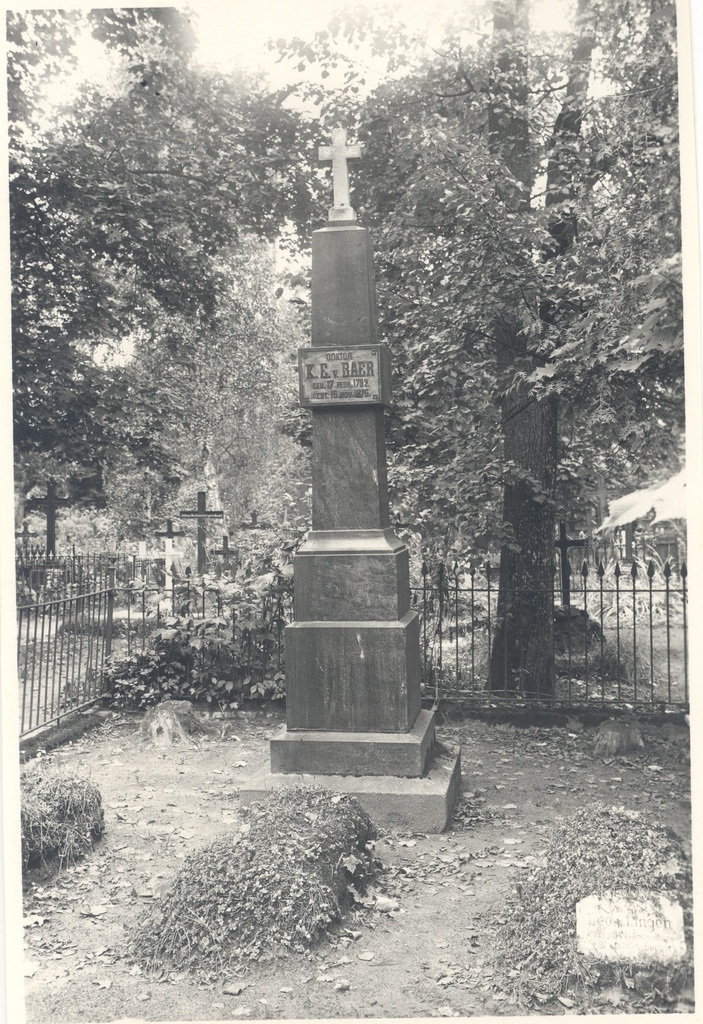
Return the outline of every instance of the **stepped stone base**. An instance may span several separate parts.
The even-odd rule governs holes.
[[[368,775],[410,777],[422,777],[429,752],[434,742],[434,714],[427,710],[421,710],[413,729],[405,733],[366,732],[362,733],[300,730],[289,730],[285,727],[270,740],[271,768],[273,773],[295,773],[364,776]]]
[[[363,776],[273,773],[264,767],[239,790],[240,800],[243,806],[265,797],[266,793],[278,788],[288,788],[300,785],[318,786],[356,798],[377,826],[409,832],[440,833],[446,828],[458,797],[461,777],[460,756],[436,744],[431,754],[426,772],[421,778],[400,778],[393,776]]]
[[[338,621],[295,621],[285,628],[287,721],[292,730],[405,733],[411,729],[420,711],[419,617],[415,611],[408,611],[401,620],[356,622]]]
[[[295,597],[295,621],[380,621],[401,619],[410,610],[409,569],[409,556],[407,548],[390,529],[366,530],[311,531],[294,558]]]

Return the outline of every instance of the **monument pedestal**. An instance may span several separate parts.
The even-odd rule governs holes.
[[[357,731],[404,732],[411,729],[420,711],[419,666],[415,651],[419,644],[419,625],[417,613],[409,612],[400,620],[387,622],[361,621],[352,622],[320,621],[294,622],[285,632],[287,699],[292,703],[287,719],[290,728]]]
[[[439,833],[447,827],[458,798],[461,777],[460,756],[435,745],[422,776],[413,778],[388,775],[366,774],[362,776],[311,772],[285,773],[271,771],[265,766],[240,789],[240,800],[243,805],[259,800],[272,790],[300,785],[321,787],[332,791],[346,794],[356,799],[366,811],[377,826],[408,833]]]
[[[424,773],[430,751],[434,743],[434,714],[423,709],[417,716],[413,726],[408,732],[370,732],[318,731],[283,729],[270,739],[271,769],[273,773],[301,773],[351,775],[355,776],[388,775],[419,778]]]
[[[299,350],[300,403],[312,410],[312,530],[294,558],[294,622],[285,630],[287,726],[270,740],[270,768],[264,768],[239,793],[244,803],[278,787],[305,784],[320,786],[355,796],[377,824],[413,831],[440,831],[445,828],[458,794],[461,760],[435,744],[433,713],[421,709],[419,617],[410,607],[409,552],[389,527],[384,421],[384,407],[390,403],[391,378],[389,353],[377,338],[372,249],[369,231],[356,225],[353,211],[335,189],[335,209],[329,225],[312,234],[312,347]],[[331,148],[345,180],[347,150],[342,131]]]

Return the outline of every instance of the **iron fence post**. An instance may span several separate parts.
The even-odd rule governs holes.
[[[428,676],[428,657],[427,622],[428,610],[427,589],[427,581],[428,569],[426,561],[423,559],[421,571],[422,573],[422,617],[423,639],[422,678],[423,688],[427,686],[429,681]]]
[[[439,704],[439,687],[443,685],[443,630],[444,606],[445,565],[443,561],[439,563],[438,576],[438,593],[439,615],[438,630],[439,640],[438,671],[436,679],[435,692],[435,703]]]
[[[588,698],[589,686],[589,677],[588,673],[589,669],[588,662],[589,630],[588,603],[588,564],[586,560],[582,561],[581,572],[583,583],[584,619],[584,664],[585,690],[586,698]]]
[[[668,558],[664,567],[665,591],[666,633],[667,669],[667,686],[668,702],[671,702],[672,696],[671,659],[671,635],[670,612],[670,589],[671,567]]]
[[[632,638],[633,668],[633,681],[634,701],[637,702],[637,670],[638,666],[637,659],[637,580],[638,576],[637,571],[637,562],[633,559],[630,572],[632,583],[632,629],[633,633]]]
[[[604,601],[603,580],[605,571],[602,559],[598,563],[597,568],[597,572],[599,580],[599,599],[600,661],[601,687],[601,699],[605,701],[605,682],[604,659],[605,628],[604,625]]]
[[[683,626],[684,666],[684,700],[688,704],[689,696],[688,655],[688,637],[687,596],[687,564],[684,560],[681,565],[680,573],[682,584],[682,604]]]
[[[458,689],[460,678],[459,638],[459,569],[457,561],[455,559],[453,568],[454,574],[454,583],[455,587],[454,594],[455,599],[454,618],[455,661],[455,684]]]
[[[647,567],[649,611],[649,649],[650,671],[650,699],[653,706],[655,697],[654,653],[654,621],[653,598],[653,580],[655,573],[655,568],[654,563],[651,559]]]
[[[105,642],[105,654],[108,658],[112,652],[113,626],[114,599],[115,597],[115,579],[116,571],[115,560],[111,560],[112,564],[108,566],[107,575],[107,596],[106,619]]]

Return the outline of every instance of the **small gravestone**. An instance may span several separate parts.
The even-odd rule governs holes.
[[[689,935],[692,912],[692,873],[683,843],[670,828],[635,811],[596,803],[585,805],[555,826],[541,861],[520,885],[510,906],[502,939],[498,940],[499,959],[515,968],[515,983],[524,995],[531,994],[540,1002],[544,994],[604,1003],[651,998],[652,1007],[670,1004],[673,999],[684,998],[693,977],[692,949]]]
[[[576,927],[578,948],[581,953],[593,956],[604,962],[643,963],[667,964],[685,958],[686,948],[682,907],[679,903],[660,895],[643,895],[636,898],[613,894],[591,895],[579,901],[576,906]]]

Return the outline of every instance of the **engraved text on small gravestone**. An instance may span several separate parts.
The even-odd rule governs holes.
[[[634,898],[611,894],[600,896],[592,895],[581,900],[576,907],[577,942],[580,952],[595,956],[605,961],[668,963],[685,957],[686,947],[683,923],[683,913],[680,904],[660,895],[651,895]]]

